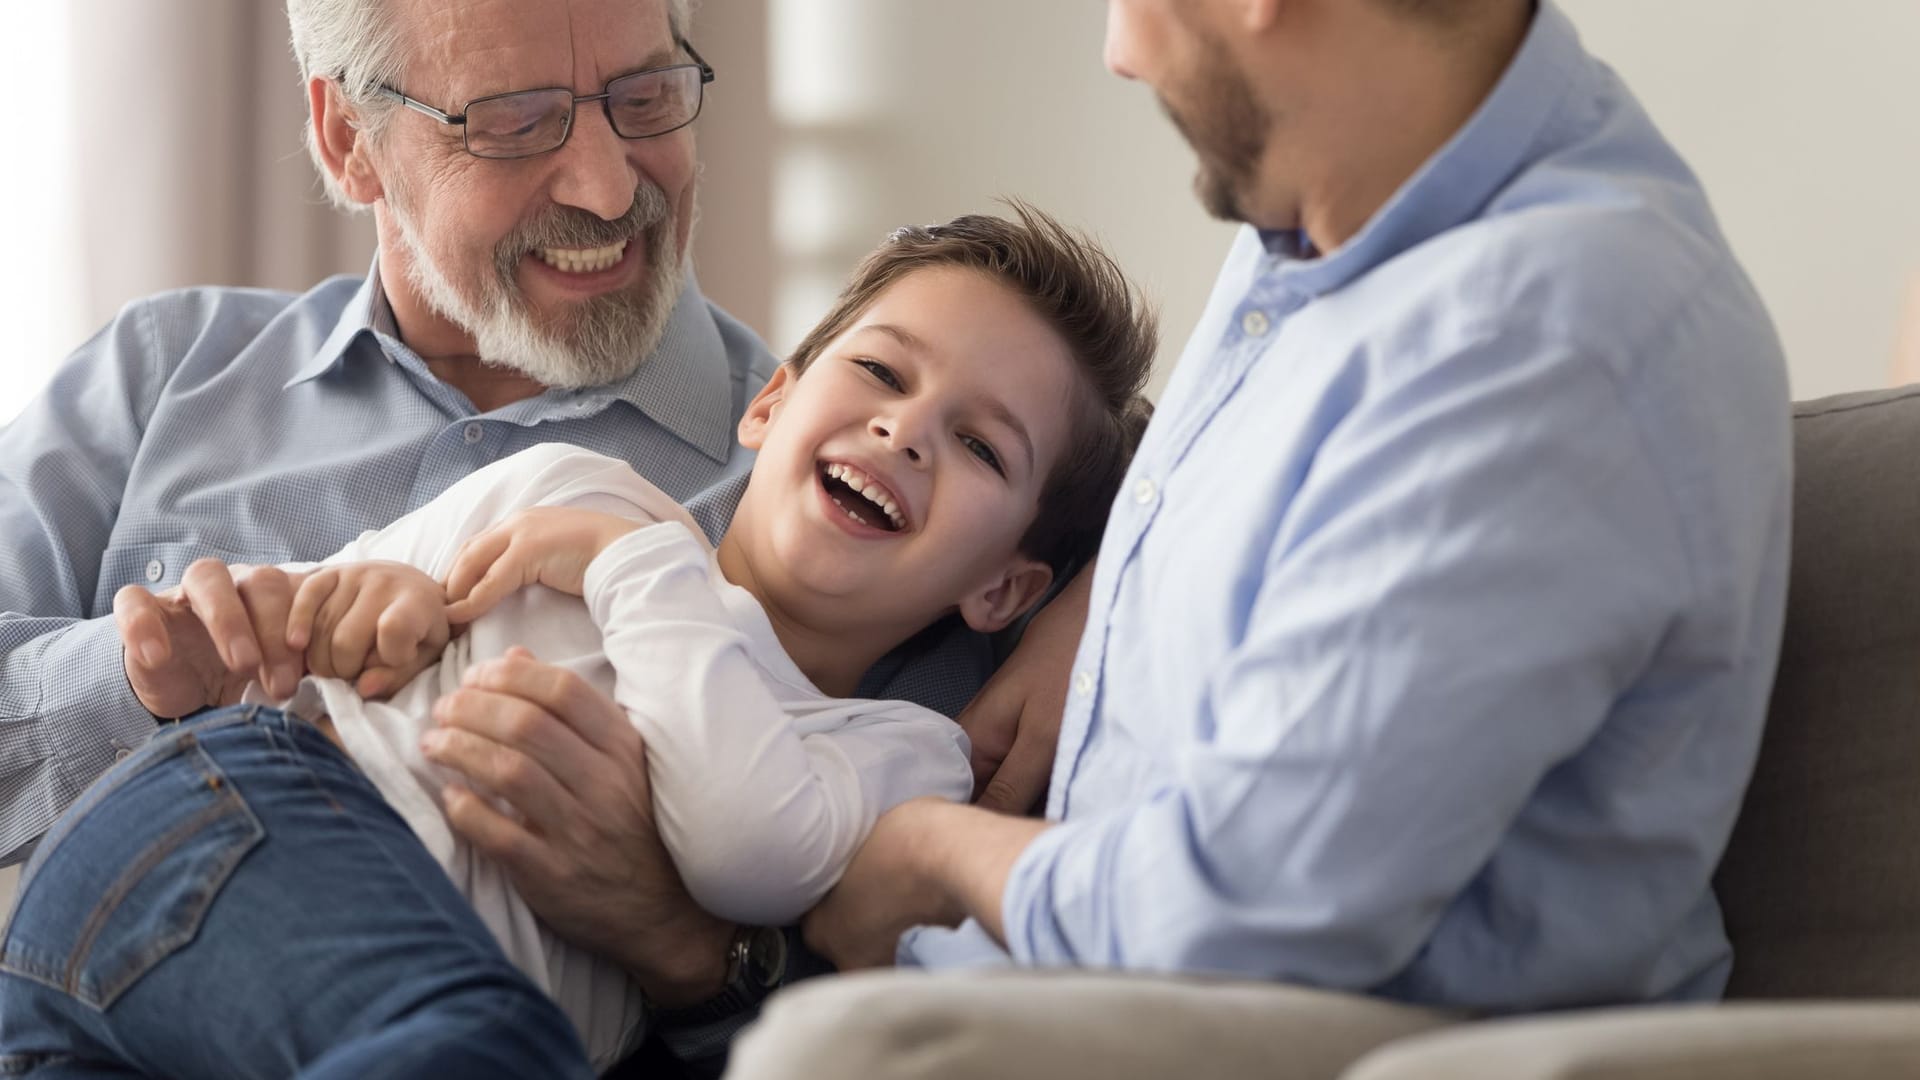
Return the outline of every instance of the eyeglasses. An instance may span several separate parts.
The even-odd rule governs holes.
[[[407,107],[447,124],[463,126],[465,150],[479,158],[512,159],[544,154],[560,148],[570,135],[577,105],[600,100],[613,131],[624,139],[637,140],[666,134],[690,124],[701,111],[705,85],[715,80],[715,70],[685,41],[678,42],[695,63],[659,67],[621,76],[609,81],[598,95],[574,96],[570,88],[542,88],[492,95],[469,101],[461,115],[448,114],[383,85],[376,89]]]

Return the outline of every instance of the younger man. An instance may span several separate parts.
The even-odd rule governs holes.
[[[440,811],[446,778],[419,754],[436,701],[516,644],[573,668],[620,702],[645,739],[658,830],[695,898],[723,917],[760,926],[792,921],[830,889],[880,812],[919,795],[965,799],[972,783],[963,737],[944,717],[901,703],[838,700],[882,654],[950,613],[982,632],[1003,628],[1094,547],[1145,411],[1138,398],[1155,346],[1152,324],[1116,267],[1093,246],[1022,206],[1017,223],[982,217],[898,233],[861,267],[835,308],[747,409],[739,439],[760,454],[732,528],[712,551],[681,510],[622,463],[570,447],[537,447],[472,475],[429,504],[305,573],[285,626],[315,673],[283,707],[216,711],[168,732],[103,778],[50,833],[21,887],[19,910],[0,948],[0,1053],[173,1075],[580,1075],[618,1060],[644,1031],[644,1001],[614,963],[576,950],[539,924],[505,875],[454,839]],[[143,657],[152,628],[128,624],[129,653]],[[384,703],[329,675],[359,676],[361,690],[400,686]],[[189,642],[162,641],[156,671]]]

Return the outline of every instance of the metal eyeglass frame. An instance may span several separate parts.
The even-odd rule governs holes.
[[[383,84],[376,87],[379,92],[396,100],[406,107],[447,125],[463,127],[463,148],[474,157],[486,160],[517,160],[553,152],[564,146],[574,127],[573,118],[580,104],[596,101],[601,102],[610,126],[619,137],[634,140],[659,137],[684,128],[696,120],[704,108],[704,87],[716,80],[715,69],[695,50],[690,41],[682,39],[675,42],[694,62],[690,64],[674,64],[632,72],[610,79],[599,94],[574,96],[561,139],[554,146],[524,154],[506,155],[484,155],[473,152],[464,129],[468,113],[475,104],[530,93],[571,89],[560,87],[537,87],[474,98],[466,103],[466,113],[450,114],[404,94],[393,87]],[[684,121],[670,128],[640,136],[627,136],[618,132],[611,109],[609,87],[615,82],[639,76],[675,70],[682,68],[697,68],[700,73],[700,96],[691,115]]]

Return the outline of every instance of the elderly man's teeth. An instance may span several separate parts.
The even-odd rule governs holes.
[[[548,265],[567,273],[588,273],[606,270],[618,263],[628,242],[623,241],[604,247],[591,249],[537,248],[533,254]]]

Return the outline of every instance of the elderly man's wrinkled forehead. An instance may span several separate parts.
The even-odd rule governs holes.
[[[672,63],[676,54],[668,0],[400,0],[396,28],[407,63],[407,81],[415,95],[442,97],[454,106],[476,97],[536,87],[566,86],[588,94],[620,74]]]

